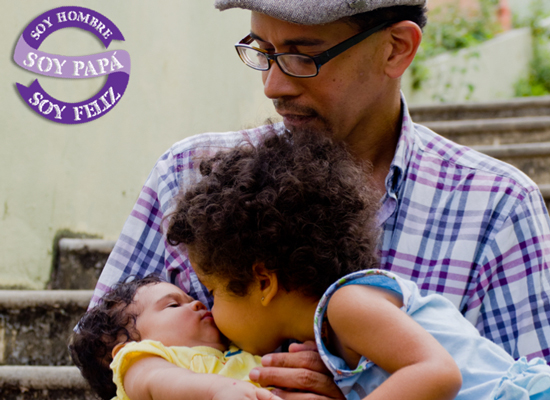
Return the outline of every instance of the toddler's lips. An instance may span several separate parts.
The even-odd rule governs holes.
[[[202,317],[201,319],[209,319],[213,320],[213,318],[212,313],[207,311]]]

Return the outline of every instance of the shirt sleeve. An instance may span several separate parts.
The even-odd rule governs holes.
[[[550,220],[540,192],[533,189],[520,201],[511,214],[507,217],[502,226],[485,247],[482,265],[478,265],[477,274],[474,285],[470,286],[474,292],[469,298],[468,310],[465,315],[474,313],[478,316],[474,322],[482,335],[499,344],[516,359],[525,354],[526,358],[542,357],[550,364],[550,241]]]
[[[186,292],[209,305],[207,292],[197,279],[186,256],[169,245],[166,241],[161,231],[161,224],[163,219],[170,211],[173,204],[173,199],[179,190],[182,175],[189,175],[189,169],[193,173],[192,151],[183,152],[174,154],[171,149],[160,157],[143,187],[131,213],[125,223],[120,236],[113,249],[99,278],[89,308],[95,306],[100,298],[117,283],[125,280],[130,276],[143,277],[153,273],[157,274],[180,287]]]

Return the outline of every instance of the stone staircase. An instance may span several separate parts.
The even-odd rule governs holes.
[[[411,114],[413,121],[427,126],[436,132],[458,143],[463,144],[513,165],[531,177],[538,184],[548,208],[550,204],[550,96],[526,98],[490,103],[473,103],[411,107]]]
[[[78,320],[85,311],[97,279],[114,243],[97,239],[74,239],[64,238],[57,243],[57,260],[48,290],[36,291],[0,290],[0,399],[19,400],[57,399],[66,400],[95,398],[75,367],[71,363],[67,348],[67,339]],[[411,107],[411,114],[414,121],[428,126],[437,132],[454,140],[517,166],[531,177],[539,186],[548,205],[550,197],[550,97],[541,97],[486,104],[457,104],[422,107]]]
[[[68,338],[77,322],[86,310],[92,295],[92,289],[115,242],[94,239],[73,239],[63,238],[57,244],[57,261],[48,290],[38,291],[12,290],[0,290],[0,399],[11,400],[42,400],[49,399],[72,400],[80,399],[89,400],[97,399],[81,376],[77,368],[73,366],[67,349]]]

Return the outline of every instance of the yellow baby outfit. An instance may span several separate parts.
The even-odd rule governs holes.
[[[211,373],[249,382],[259,387],[256,383],[250,381],[248,375],[251,369],[261,366],[261,357],[245,352],[232,345],[226,353],[213,348],[203,346],[191,347],[180,347],[176,346],[168,347],[157,341],[145,340],[138,342],[128,342],[115,356],[110,366],[113,371],[113,380],[117,387],[117,396],[113,399],[122,400],[130,400],[126,394],[123,385],[123,377],[135,358],[147,354],[160,357],[171,363],[197,373]]]

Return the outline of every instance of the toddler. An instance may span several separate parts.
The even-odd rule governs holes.
[[[259,358],[230,345],[229,351],[225,340],[215,325],[211,314],[202,303],[191,298],[176,286],[162,281],[154,275],[118,285],[104,297],[98,306],[88,311],[80,321],[77,332],[73,333],[70,346],[71,356],[92,388],[101,398],[109,400],[114,397],[119,400],[148,398],[157,399],[180,399],[184,393],[187,398],[230,398],[235,393],[235,398],[270,399],[279,399],[267,391],[253,386],[248,376],[249,370],[262,365]],[[208,388],[208,392],[202,391],[193,396],[190,387],[181,382],[181,375],[190,372],[220,375],[220,377],[205,374],[197,378],[205,381],[201,388]],[[147,369],[146,377],[152,382],[136,381],[136,370]],[[145,358],[148,364],[136,362]],[[237,382],[236,379],[250,383]]]
[[[449,301],[439,295],[422,296],[415,284],[386,271],[375,270],[377,237],[376,216],[379,194],[369,190],[368,166],[358,166],[342,144],[333,144],[330,139],[311,132],[304,134],[283,132],[269,134],[257,147],[247,143],[201,163],[203,178],[194,188],[179,196],[175,210],[168,219],[167,242],[187,252],[191,263],[199,278],[214,297],[212,314],[220,331],[239,347],[254,354],[273,352],[285,340],[315,340],[323,360],[347,399],[452,400],[515,399],[550,400],[550,368],[540,359],[514,361],[508,353],[480,335]]]

